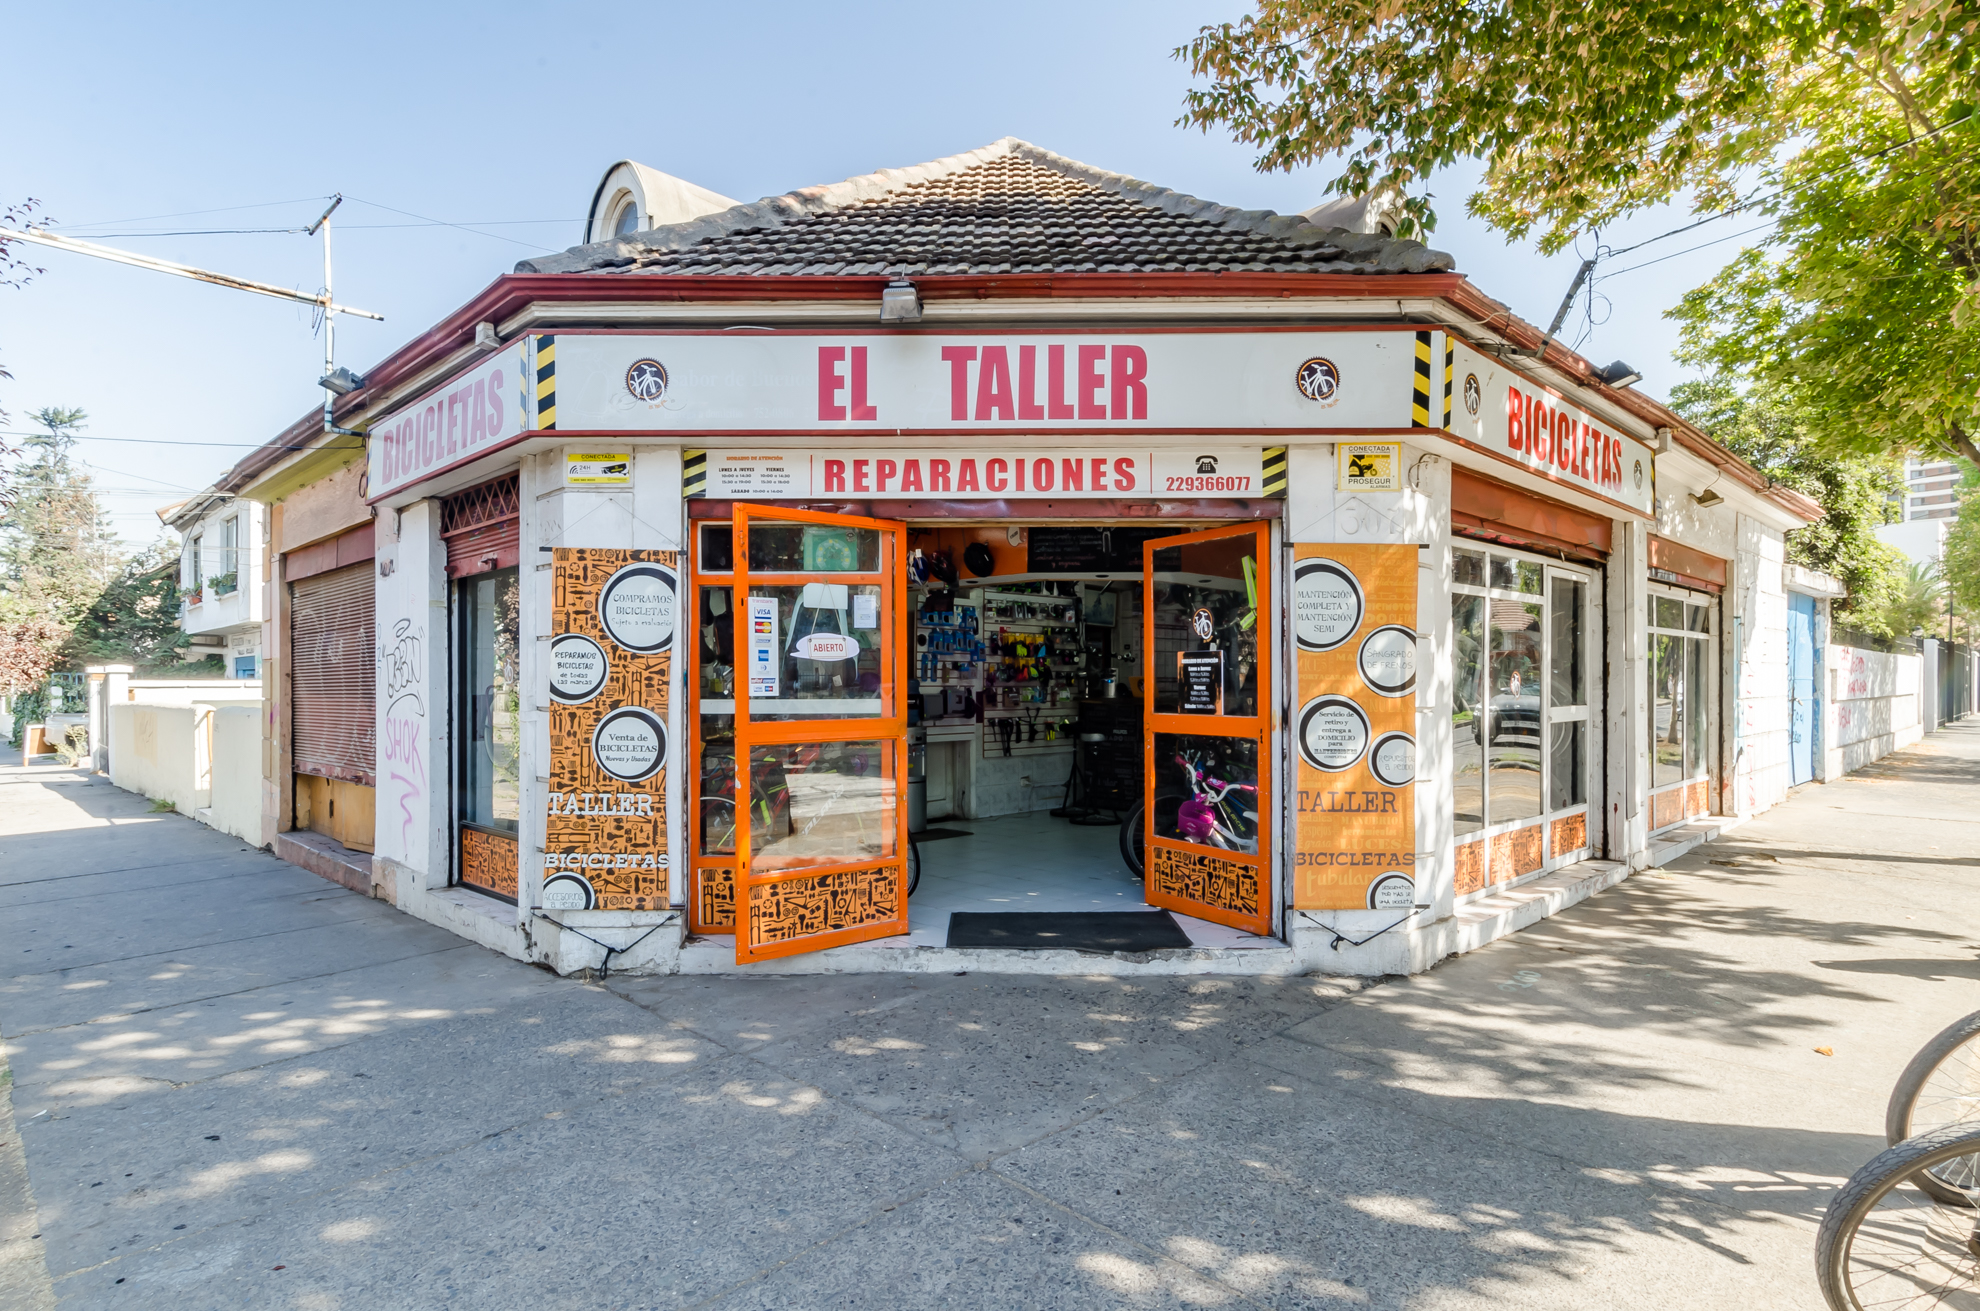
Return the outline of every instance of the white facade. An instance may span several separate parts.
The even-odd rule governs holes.
[[[226,678],[254,679],[261,675],[262,627],[267,614],[262,560],[267,536],[267,507],[253,501],[204,492],[171,513],[166,521],[181,534],[181,628],[194,640],[183,656],[191,662],[218,655]]]

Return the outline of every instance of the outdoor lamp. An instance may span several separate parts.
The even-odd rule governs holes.
[[[1594,370],[1594,376],[1612,388],[1625,388],[1641,380],[1642,373],[1619,359],[1608,365]]]
[[[903,278],[896,278],[882,292],[880,318],[882,322],[915,322],[921,318],[922,311],[917,289],[911,282]]]
[[[1690,498],[1701,508],[1709,508],[1723,502],[1725,498],[1714,490],[1708,487],[1706,490],[1700,493],[1691,494]]]
[[[354,373],[346,367],[340,366],[333,371],[320,378],[318,385],[340,396],[352,393],[364,385],[364,378]]]

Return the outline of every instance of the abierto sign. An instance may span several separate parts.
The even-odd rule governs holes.
[[[1492,455],[1569,488],[1590,493],[1647,517],[1652,513],[1653,492],[1651,449],[1613,425],[1565,402],[1558,393],[1531,380],[1462,343],[1452,343],[1450,434]]]

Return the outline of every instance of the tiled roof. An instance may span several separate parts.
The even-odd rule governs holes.
[[[686,223],[648,230],[519,263],[517,273],[593,272],[662,275],[885,275],[1222,272],[1403,273],[1449,271],[1453,258],[1412,241],[1348,231],[1269,211],[1239,211],[1084,165],[1008,137],[983,149],[911,168],[889,170],[746,204]]]

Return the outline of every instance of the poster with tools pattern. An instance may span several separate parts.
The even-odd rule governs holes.
[[[664,910],[669,904],[670,859],[665,795],[672,744],[669,740],[669,699],[680,593],[679,552],[560,548],[552,552],[552,630],[548,645],[550,753],[543,891],[543,909]]]
[[[1291,590],[1297,702],[1292,726],[1296,773],[1293,906],[1302,909],[1377,909],[1405,913],[1417,902],[1414,801],[1418,576],[1418,547],[1407,545],[1329,543],[1295,545]]]

